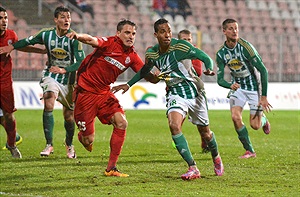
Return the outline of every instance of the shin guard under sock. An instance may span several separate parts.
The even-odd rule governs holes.
[[[172,138],[174,142],[179,153],[182,157],[188,164],[190,166],[194,165],[196,164],[193,158],[189,148],[188,143],[182,132],[176,135],[172,135]]]
[[[54,123],[54,119],[52,111],[51,112],[45,111],[44,110],[43,117],[43,124],[44,134],[46,139],[46,143],[49,144],[53,145],[53,133]]]
[[[238,133],[238,137],[241,142],[243,145],[244,149],[249,151],[253,153],[255,152],[252,146],[250,138],[248,134],[247,128],[245,126],[244,124],[243,127],[240,129],[235,131]]]
[[[115,167],[122,149],[122,147],[124,143],[126,134],[126,130],[122,129],[114,128],[114,130],[113,130],[110,142],[110,155],[108,164],[107,169],[108,170],[110,170]]]

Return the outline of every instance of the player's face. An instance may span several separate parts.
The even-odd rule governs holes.
[[[59,13],[57,18],[54,18],[55,24],[56,22],[56,28],[57,26],[58,30],[62,31],[67,32],[67,31],[70,27],[71,21],[71,17],[70,12],[63,12]]]
[[[122,29],[121,31],[117,31],[117,35],[122,41],[125,46],[129,48],[129,47],[133,46],[135,40],[136,32],[136,27],[128,24],[125,24]]]
[[[180,39],[185,40],[191,43],[192,43],[192,35],[191,34],[187,34],[181,33],[180,35]]]
[[[169,23],[165,23],[158,26],[158,31],[154,33],[154,35],[157,39],[160,46],[163,47],[169,46],[171,41],[172,35],[171,27]]]
[[[1,36],[3,32],[6,31],[6,30],[8,26],[8,17],[7,12],[2,12],[4,11],[0,12],[0,26],[1,24],[0,28]]]
[[[228,23],[225,30],[224,28],[223,31],[223,32],[227,39],[233,41],[237,41],[238,39],[238,32],[239,34],[238,24],[236,23]]]

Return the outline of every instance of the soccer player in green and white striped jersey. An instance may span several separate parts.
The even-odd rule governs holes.
[[[240,158],[246,158],[257,157],[249,137],[247,129],[242,120],[242,111],[247,101],[250,108],[250,124],[253,129],[257,130],[262,127],[265,134],[270,134],[270,124],[263,112],[263,110],[269,112],[272,106],[269,103],[267,99],[268,73],[266,68],[263,63],[261,58],[254,46],[242,38],[239,38],[239,30],[237,21],[233,19],[227,19],[222,23],[223,33],[226,37],[226,41],[217,52],[216,56],[216,60],[218,67],[218,74],[217,81],[219,85],[225,88],[231,89],[229,95],[232,120],[239,139],[243,145],[243,146],[246,151]],[[232,80],[231,82],[227,82],[224,78],[224,72],[225,66],[229,67]]]
[[[46,148],[39,154],[42,156],[49,156],[53,151],[53,136],[54,118],[52,113],[57,99],[63,106],[64,125],[66,132],[65,144],[68,158],[76,158],[74,147],[72,144],[75,128],[73,113],[73,109],[74,105],[72,100],[72,96],[75,80],[76,72],[85,56],[84,52],[82,48],[82,43],[74,39],[70,39],[65,35],[73,31],[70,27],[71,21],[71,15],[69,9],[60,5],[54,12],[54,21],[57,27],[45,28],[38,32],[36,35],[20,40],[14,44],[9,46],[8,52],[20,48],[30,45],[38,44],[42,44],[47,48],[48,64],[44,69],[40,84],[43,90],[44,107],[43,118],[43,125],[46,142]]]
[[[214,75],[213,68],[213,61],[208,55],[199,49],[195,48],[192,44],[184,40],[180,40],[173,38],[170,23],[165,19],[159,19],[154,24],[155,36],[159,43],[149,48],[146,52],[146,64],[127,84],[123,84],[112,88],[113,93],[122,89],[124,93],[135,83],[148,74],[150,71],[157,76],[157,80],[164,80],[167,86],[167,116],[173,140],[179,153],[189,166],[189,170],[180,177],[185,180],[200,178],[200,173],[193,158],[186,139],[183,134],[182,129],[182,124],[186,116],[189,115],[189,119],[193,124],[197,125],[198,130],[206,142],[210,150],[214,164],[214,171],[217,176],[222,176],[224,172],[222,161],[218,151],[217,143],[214,133],[210,130],[206,99],[202,91],[203,87],[201,82],[194,72],[191,59],[198,59],[204,62],[206,69],[203,73],[207,75]]]

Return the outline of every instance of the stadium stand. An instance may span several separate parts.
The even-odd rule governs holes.
[[[279,75],[283,75],[280,79],[284,81],[300,81],[300,62],[299,58],[300,50],[300,1],[290,0],[212,0],[188,0],[189,5],[191,6],[193,15],[189,16],[185,19],[179,15],[174,17],[165,15],[164,17],[168,19],[173,26],[173,36],[177,37],[177,32],[184,28],[189,28],[193,33],[196,41],[201,41],[199,46],[214,59],[215,53],[220,45],[224,42],[224,36],[222,35],[221,24],[224,19],[231,17],[235,18],[239,22],[240,28],[240,36],[248,40],[255,46],[262,57],[270,73],[270,81],[277,81]],[[86,0],[89,4],[93,5],[95,13],[95,19],[93,20],[87,15],[80,17],[82,13],[72,10],[72,17],[73,21],[72,28],[79,32],[85,32],[94,35],[115,35],[117,22],[122,18],[127,18],[136,22],[139,27],[136,40],[136,48],[140,55],[144,57],[143,53],[147,47],[157,43],[153,35],[153,24],[159,17],[152,9],[152,0],[132,0],[133,5],[125,6],[116,0]],[[40,24],[32,19],[33,17],[29,20],[21,10],[31,10],[31,12],[36,12],[37,6],[30,6],[37,2],[33,0],[25,0],[32,2],[21,5],[18,7],[9,1],[3,4],[9,11],[10,20],[13,18],[9,26],[17,31],[19,38],[27,37],[31,29],[40,29],[35,25]],[[30,56],[22,54],[19,52],[14,60],[17,68],[32,68],[29,64]],[[50,7],[54,8],[60,4],[66,4],[66,0],[45,0],[43,4],[43,13],[51,13],[53,11],[44,12]],[[50,15],[51,20],[44,20],[46,24],[52,24],[52,15]],[[36,60],[32,65],[36,65],[44,61]],[[121,79],[122,80],[132,76],[130,74]],[[204,80],[210,81],[211,79],[204,77]],[[89,53],[92,49],[88,48],[86,52]],[[24,30],[25,26],[30,30]],[[37,69],[40,66],[32,66]],[[197,33],[201,30],[201,34]],[[27,58],[27,62],[23,60]],[[282,73],[278,73],[281,69]]]

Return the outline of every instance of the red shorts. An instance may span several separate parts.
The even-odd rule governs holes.
[[[124,114],[124,111],[118,100],[112,92],[108,91],[101,94],[95,94],[85,91],[77,91],[76,96],[74,112],[74,117],[77,125],[79,129],[83,134],[85,136],[95,133],[95,125],[94,127],[95,117],[97,117],[104,124],[111,124],[110,121],[113,116],[116,112],[120,112]]]
[[[4,111],[8,113],[12,113],[16,111],[15,105],[14,98],[13,86],[12,83],[7,83],[5,84],[0,84],[0,108]]]

